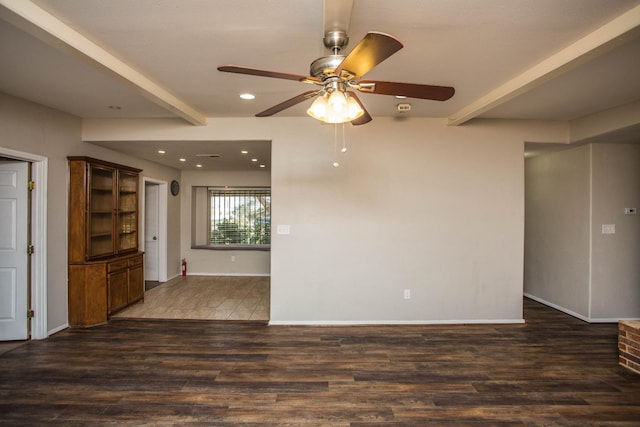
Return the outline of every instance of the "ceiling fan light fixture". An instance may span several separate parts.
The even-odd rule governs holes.
[[[327,103],[327,110],[332,113],[339,115],[341,114],[343,110],[346,110],[347,104],[347,100],[345,95],[342,91],[334,90],[329,96]]]
[[[347,104],[348,112],[350,118],[349,121],[356,119],[360,117],[364,114],[364,111],[358,102],[352,96],[348,96],[347,100]]]
[[[325,95],[321,95],[316,98],[307,111],[307,114],[313,118],[322,121],[326,121],[327,101]]]
[[[307,114],[313,118],[331,124],[348,122],[357,119],[363,115],[364,111],[356,100],[347,93],[340,90],[335,90],[327,97],[326,95],[320,96],[315,100],[307,111]]]

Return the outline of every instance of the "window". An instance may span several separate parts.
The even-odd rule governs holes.
[[[270,212],[271,193],[270,188],[210,188],[208,190],[209,246],[224,246],[252,248],[269,248],[271,235]]]

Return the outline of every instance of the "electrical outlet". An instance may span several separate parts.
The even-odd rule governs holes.
[[[409,289],[405,289],[404,292],[404,299],[411,299],[411,290]]]

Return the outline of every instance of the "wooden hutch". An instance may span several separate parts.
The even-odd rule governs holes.
[[[143,253],[138,250],[138,226],[139,174],[141,170],[91,158],[90,157],[68,157],[70,174],[68,239],[68,282],[69,325],[74,326],[92,326],[106,323],[110,314],[144,298],[144,282]]]

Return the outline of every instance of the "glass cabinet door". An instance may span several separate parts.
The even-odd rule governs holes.
[[[119,233],[119,238],[118,251],[120,252],[137,249],[138,232],[137,227],[137,208],[138,202],[137,197],[138,175],[136,174],[120,171],[118,189],[118,222],[117,229]]]
[[[89,177],[89,201],[88,224],[88,254],[90,258],[113,254],[115,237],[113,233],[115,202],[114,191],[115,173],[115,169],[91,165]]]

